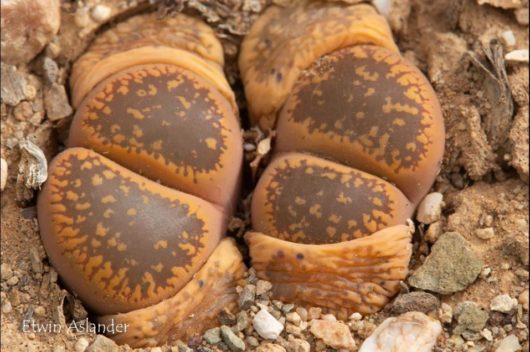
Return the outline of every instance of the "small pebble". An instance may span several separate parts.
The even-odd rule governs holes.
[[[34,308],[34,314],[39,317],[41,317],[45,316],[46,312],[45,308],[42,306],[38,306]]]
[[[69,104],[68,99],[65,88],[62,84],[54,83],[44,89],[44,103],[47,116],[50,121],[56,121],[65,118],[73,113],[73,109]]]
[[[424,290],[444,294],[448,294],[463,290],[476,280],[482,269],[483,265],[482,260],[478,254],[474,252],[473,246],[469,243],[457,232],[445,232],[431,248],[431,252],[422,265],[408,278],[408,283],[412,286]]]
[[[268,281],[262,280],[258,280],[256,284],[256,288],[255,293],[258,297],[259,296],[266,293],[272,289],[272,284]]]
[[[300,317],[302,321],[307,321],[308,315],[308,313],[306,309],[302,307],[298,307],[297,306],[296,311]]]
[[[452,308],[449,304],[445,303],[442,303],[440,309],[438,310],[438,314],[439,320],[443,323],[450,324],[452,321],[453,313]]]
[[[7,300],[6,299],[2,305],[2,312],[5,314],[10,313],[12,310],[12,306],[10,301]]]
[[[179,341],[177,344],[178,352],[194,352],[193,349],[188,346],[184,343]]]
[[[269,343],[265,343],[256,348],[255,352],[286,352],[286,349],[280,345],[276,344]]]
[[[488,214],[483,214],[483,217],[481,219],[481,225],[483,225],[487,227],[491,227],[494,219],[492,215]]]
[[[242,309],[247,309],[254,303],[256,291],[256,287],[255,285],[247,284],[243,289],[239,296],[239,307]]]
[[[254,144],[250,143],[244,143],[243,145],[243,149],[248,152],[253,151],[257,148],[256,147]]]
[[[38,251],[36,247],[31,247],[29,252],[29,256],[33,272],[37,273],[41,273],[43,272],[43,268],[41,258]]]
[[[78,352],[85,352],[85,351],[89,345],[89,342],[87,338],[81,337],[76,342],[74,346],[75,351]]]
[[[86,352],[117,352],[119,349],[118,345],[112,340],[104,335],[98,334],[95,339],[86,350]],[[150,352],[157,352],[153,350],[152,348]]]
[[[298,313],[294,312],[293,312],[286,314],[286,320],[292,323],[297,326],[299,326],[301,322],[301,318]]]
[[[221,342],[221,331],[219,327],[215,327],[206,331],[203,335],[203,340],[210,344],[216,344],[220,342]]]
[[[406,346],[406,352],[430,352],[434,346],[438,337],[443,330],[439,321],[433,319],[422,313],[416,312],[409,312],[397,317],[387,318],[382,324],[378,326],[368,339],[365,340],[358,352],[398,351],[404,351],[403,347]]]
[[[529,49],[517,49],[519,50],[514,50],[510,52],[509,52],[505,55],[505,59],[506,61],[517,62],[523,62],[528,63],[529,61]]]
[[[522,306],[524,310],[528,311],[529,309],[529,290],[527,289],[520,294],[518,298],[519,302]]]
[[[282,311],[282,313],[286,314],[290,312],[295,307],[294,304],[284,304],[281,309]]]
[[[515,309],[516,308],[518,303],[517,299],[513,298],[506,294],[502,294],[504,295],[499,295],[493,298],[490,304],[490,308],[492,311],[496,311],[504,313],[508,313]]]
[[[6,280],[6,283],[10,286],[14,286],[19,282],[19,278],[15,275],[10,278],[11,279]]]
[[[267,339],[273,340],[277,339],[285,327],[265,309],[261,309],[256,315],[253,320],[253,326],[256,331],[262,338]]]
[[[237,336],[234,333],[228,326],[223,325],[220,330],[221,332],[222,339],[231,351],[236,352],[244,352],[246,347],[244,342]]]
[[[218,320],[221,325],[226,325],[231,326],[235,324],[236,324],[236,317],[232,314],[229,312],[223,310],[218,316]]]
[[[311,320],[315,319],[319,319],[321,315],[321,308],[315,307],[310,307],[308,311],[308,319]]]
[[[97,22],[102,23],[109,19],[110,16],[112,11],[110,7],[103,5],[99,4],[101,5],[97,5],[92,9],[91,14],[92,19]]]
[[[482,338],[479,332],[472,332],[468,330],[466,330],[460,335],[467,341],[477,341],[481,339]]]
[[[488,277],[489,277],[492,271],[493,270],[489,267],[484,267],[481,272],[480,276],[482,276],[480,277],[484,279]]]
[[[503,42],[507,47],[511,47],[515,46],[516,42],[516,39],[513,32],[514,31],[508,30],[501,33],[501,37]]]
[[[25,121],[31,119],[29,118],[33,116],[33,110],[32,105],[29,101],[23,101],[16,105],[16,106],[13,110],[13,114],[15,118],[19,121]]]
[[[478,229],[475,231],[475,235],[479,238],[484,240],[488,240],[494,237],[495,235],[494,229],[492,227],[488,227],[486,228]]]
[[[482,330],[480,334],[488,341],[492,341],[493,340],[493,336],[491,331],[488,329],[486,328]]]
[[[515,352],[520,351],[522,347],[519,342],[518,338],[514,335],[513,334],[505,337],[499,344],[495,350],[495,352]]]
[[[7,181],[8,171],[8,167],[7,163],[5,159],[1,158],[0,161],[0,190],[3,191],[6,185]]]
[[[488,312],[484,309],[474,302],[469,301],[465,301],[458,304],[455,310],[455,315],[457,322],[457,326],[454,328],[453,333],[459,335],[468,330],[472,332],[480,332],[484,328],[489,317]]]
[[[335,321],[325,320],[312,320],[310,324],[311,324],[310,332],[316,337],[322,340],[326,345],[336,349],[351,349],[355,348],[355,342],[347,325],[343,323]]]
[[[440,304],[438,298],[433,295],[429,293],[420,291],[416,291],[399,295],[394,301],[391,306],[391,310],[394,314],[399,315],[411,311],[418,311],[423,313],[427,313],[431,311],[435,311],[439,308]]]
[[[431,244],[434,244],[438,239],[442,233],[443,228],[442,223],[442,221],[437,221],[430,224],[426,232],[424,237],[425,241]]]
[[[337,321],[336,317],[332,314],[326,314],[321,316],[321,319],[329,321],[335,322]]]
[[[349,320],[358,321],[362,320],[362,316],[359,312],[355,312],[353,313],[349,316]]]
[[[253,336],[247,336],[245,340],[248,345],[252,347],[256,347],[260,344],[259,343],[258,339]]]
[[[310,352],[311,348],[309,342],[308,342],[304,340],[292,337],[290,337],[288,342],[286,346],[287,352]]]
[[[3,61],[0,65],[0,76],[2,77],[1,84],[1,92],[0,94],[2,102],[6,104],[11,106],[15,106],[25,99],[28,99],[28,83],[24,74],[20,73],[15,66],[4,64]],[[2,50],[2,54],[3,52],[6,50]]]
[[[417,214],[416,216],[417,220],[425,224],[430,224],[440,219],[442,209],[443,205],[443,195],[437,192],[433,192],[425,196],[425,198],[421,202],[418,207]]]
[[[271,139],[272,138],[268,137],[259,142],[257,146],[257,151],[259,155],[265,155],[270,151],[271,147]]]
[[[240,311],[237,316],[237,320],[236,327],[238,331],[242,331],[246,329],[250,322],[250,319],[247,312],[245,311]]]

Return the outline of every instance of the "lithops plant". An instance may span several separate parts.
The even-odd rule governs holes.
[[[347,5],[334,2],[300,1],[286,7],[272,6],[257,20],[243,43],[239,62],[252,121],[265,129],[276,128],[276,138],[271,161],[259,179],[252,199],[252,224],[254,231],[247,234],[252,262],[259,276],[273,282],[273,294],[279,299],[324,307],[343,317],[354,311],[369,313],[380,310],[399,289],[399,281],[405,279],[411,254],[411,228],[405,225],[418,203],[431,187],[439,169],[444,147],[444,126],[440,107],[434,92],[424,75],[400,55],[386,21],[371,6],[364,4]]]
[[[236,294],[235,287],[245,270],[241,255],[231,239],[222,239],[238,193],[242,159],[242,139],[233,94],[223,74],[223,51],[212,30],[199,20],[182,15],[158,20],[153,14],[132,18],[101,35],[74,65],[71,78],[72,95],[76,111],[71,128],[67,149],[53,160],[49,169],[49,177],[38,199],[38,216],[43,242],[51,262],[66,284],[103,323],[127,324],[127,329],[110,337],[134,347],[157,345],[189,337],[215,324],[215,316],[223,309],[235,308]]]

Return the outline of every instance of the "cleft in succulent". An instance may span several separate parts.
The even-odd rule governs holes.
[[[55,157],[49,167],[49,177],[38,199],[38,215],[43,243],[51,262],[69,289],[75,292],[101,323],[127,324],[127,330],[110,336],[118,342],[135,347],[159,345],[200,333],[215,321],[214,317],[223,309],[237,309],[235,286],[245,271],[241,256],[232,240],[222,240],[238,196],[242,162],[242,139],[234,95],[223,74],[223,50],[212,29],[199,20],[182,14],[158,20],[154,13],[134,17],[102,34],[73,66],[71,88],[76,113],[71,128],[67,149]]]
[[[242,44],[239,64],[251,115],[252,122],[259,125],[264,129],[274,127],[277,113],[284,103],[300,74],[322,56],[345,47],[360,44],[372,44],[398,52],[389,27],[383,16],[379,15],[372,6],[365,4],[343,5],[332,2],[304,0],[293,2],[285,8],[274,5],[269,7],[253,25]]]
[[[432,87],[420,71],[401,56],[386,21],[372,6],[354,1],[343,2],[301,0],[284,7],[272,6],[256,21],[242,45],[239,63],[253,123],[263,128],[276,128],[276,143],[272,146],[271,161],[258,182],[252,198],[252,224],[254,232],[247,235],[252,263],[259,277],[272,281],[274,298],[325,307],[344,316],[353,311],[369,314],[380,309],[398,292],[399,281],[405,279],[411,254],[410,232],[404,224],[432,185],[438,172],[444,148],[445,134],[441,109]]]

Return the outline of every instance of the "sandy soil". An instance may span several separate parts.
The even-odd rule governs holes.
[[[433,189],[444,194],[445,207],[436,232],[457,231],[471,244],[472,248],[483,260],[485,267],[479,279],[463,291],[450,295],[436,295],[440,300],[454,308],[463,301],[472,301],[487,309],[495,296],[505,293],[520,300],[519,308],[509,315],[491,312],[486,327],[492,334],[491,341],[482,337],[465,339],[454,335],[455,321],[444,324],[444,331],[437,343],[436,351],[493,351],[497,343],[508,334],[515,334],[524,350],[528,351],[528,300],[524,298],[528,289],[528,63],[504,62],[504,54],[515,49],[528,48],[528,16],[525,21],[517,10],[528,6],[528,1],[487,1],[497,6],[481,5],[475,0],[406,0],[394,2],[389,19],[398,44],[404,55],[424,71],[434,86],[443,108],[447,133],[446,150],[442,170]],[[35,207],[35,192],[27,188],[26,183],[32,164],[18,145],[24,139],[29,139],[42,149],[49,161],[62,148],[72,115],[52,121],[46,114],[43,94],[50,69],[41,64],[44,55],[57,62],[57,83],[65,86],[72,63],[98,31],[133,13],[154,10],[144,1],[89,0],[82,2],[62,0],[61,31],[44,50],[42,55],[27,65],[18,65],[18,71],[36,91],[15,106],[1,103],[1,155],[8,163],[7,185],[1,195],[1,249],[2,351],[74,351],[81,339],[94,340],[94,333],[22,333],[21,321],[32,317],[37,320],[63,323],[84,318],[87,314],[80,302],[63,288],[54,269],[50,266],[40,240]],[[248,127],[235,61],[242,36],[265,5],[265,1],[241,0],[176,0],[158,2],[160,12],[184,10],[202,15],[219,33],[226,50],[227,74],[241,102],[243,126]],[[96,2],[111,7],[118,19],[103,25],[85,17],[86,13]],[[429,253],[432,242],[418,237],[411,269],[418,268]],[[234,233],[241,234],[249,219],[243,204],[237,218],[233,223]],[[494,236],[486,241],[476,235],[477,229],[493,228]],[[250,129],[246,135],[247,143],[254,144],[262,137]],[[385,311],[372,320],[377,323],[392,313]],[[505,40],[507,30],[514,34],[515,45]],[[246,154],[247,165],[256,157],[253,151]],[[502,3],[517,3],[513,8],[502,9]],[[359,344],[363,336],[353,334]],[[427,231],[427,226],[420,225],[420,232]],[[162,351],[171,350],[171,346],[164,346]]]

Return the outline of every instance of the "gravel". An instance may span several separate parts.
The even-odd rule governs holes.
[[[276,340],[285,327],[265,309],[261,309],[255,316],[253,320],[253,326],[257,333],[262,337],[266,339]]]
[[[475,235],[479,238],[483,240],[488,240],[494,237],[495,236],[495,232],[493,228],[492,227],[489,227],[485,228],[478,229],[475,231]]]
[[[97,335],[95,339],[86,350],[86,352],[115,352],[119,350],[119,348],[117,344],[112,340],[108,338],[103,335]],[[155,352],[152,349],[151,352]]]
[[[495,352],[515,352],[520,351],[522,347],[519,342],[518,338],[514,335],[513,334],[505,337],[500,343],[496,349]]]
[[[33,95],[26,79],[25,75],[19,72],[15,66],[2,63],[0,65],[0,74],[2,78],[1,83],[1,101],[6,104],[11,106],[15,106],[23,100],[28,99]]]
[[[89,346],[89,342],[87,338],[83,337],[80,337],[76,342],[74,346],[75,352],[85,352],[88,346]]]
[[[438,317],[441,322],[444,323],[450,324],[452,321],[453,316],[453,312],[452,308],[449,304],[445,303],[442,303],[440,308],[438,311]]]
[[[425,224],[431,224],[440,219],[442,209],[443,205],[443,195],[437,192],[433,192],[425,196],[425,197],[421,202],[418,207],[416,216],[417,220]]]
[[[256,287],[255,294],[258,296],[262,295],[268,292],[272,289],[272,284],[268,281],[262,280],[258,280],[256,284]]]
[[[476,332],[480,332],[485,326],[489,318],[488,312],[483,309],[474,302],[467,301],[461,303],[457,306],[455,310],[455,314],[457,322],[457,325],[452,333],[459,335],[466,331]]]
[[[482,260],[473,251],[470,246],[461,235],[455,232],[448,232],[441,236],[431,249],[431,253],[426,259],[423,265],[419,268],[409,277],[408,281],[411,286],[421,289],[432,291],[443,294],[449,294],[463,290],[476,280],[481,271],[483,264]]]
[[[254,303],[256,292],[256,286],[250,284],[245,286],[239,296],[239,307],[242,309],[248,309]]]
[[[355,342],[347,325],[340,322],[321,319],[323,320],[312,320],[310,323],[310,332],[316,337],[322,340],[326,345],[336,349],[347,349],[352,350],[355,346]]]
[[[221,326],[220,330],[222,339],[231,351],[236,352],[241,352],[245,351],[246,346],[242,339],[234,334],[234,332],[227,326]]]
[[[216,344],[222,341],[221,336],[220,332],[221,332],[219,327],[215,327],[206,331],[203,335],[203,338],[207,343],[212,344]]]
[[[398,315],[411,311],[417,311],[427,313],[438,309],[440,305],[439,299],[433,295],[426,292],[418,291],[400,295],[396,298],[391,306],[391,312]]]
[[[69,103],[65,88],[62,84],[54,83],[49,86],[45,87],[44,94],[44,100],[45,108],[47,115],[48,119],[52,121],[56,121],[64,118],[72,114],[73,110]]]
[[[493,298],[490,305],[490,308],[492,311],[496,311],[504,313],[508,313],[512,311],[516,308],[518,303],[517,299],[513,298],[506,294],[502,294],[504,295],[499,295]]]

